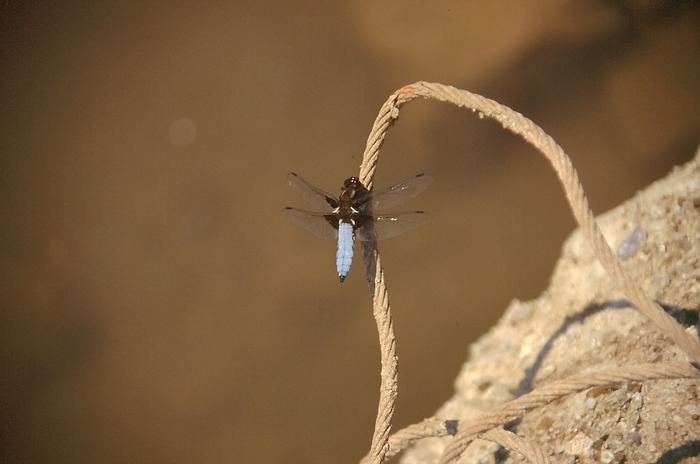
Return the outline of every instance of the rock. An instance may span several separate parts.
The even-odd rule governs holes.
[[[537,300],[526,302],[513,300],[496,326],[471,346],[469,358],[455,382],[457,392],[436,413],[437,417],[447,419],[472,418],[546,383],[574,374],[642,362],[686,361],[686,355],[656,329],[654,325],[628,303],[625,296],[615,288],[577,230],[566,241],[547,290]],[[612,388],[590,389],[528,412],[512,430],[536,444],[555,462],[656,462],[659,458],[688,463],[700,457],[700,382],[693,380],[663,380],[627,384]],[[598,218],[602,230],[613,250],[619,250],[624,264],[635,280],[694,336],[698,337],[700,302],[700,151],[695,159],[650,186],[630,200]],[[516,453],[505,453],[492,443],[477,439],[464,454],[461,462],[524,462],[524,458]],[[405,453],[401,462],[405,464],[436,462],[450,437],[423,440]]]

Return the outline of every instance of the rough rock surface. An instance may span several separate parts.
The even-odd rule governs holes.
[[[437,417],[448,419],[471,418],[546,383],[573,374],[640,362],[684,361],[688,358],[664,336],[615,289],[580,233],[576,230],[566,242],[548,288],[538,299],[529,302],[513,301],[497,325],[472,346],[469,357],[456,381],[456,393],[436,413]],[[553,462],[569,463],[616,462],[700,462],[700,381],[665,381],[626,384],[614,389],[591,389],[529,412],[513,430],[542,448]],[[598,218],[602,231],[631,274],[655,300],[661,303],[694,336],[698,337],[700,302],[700,151],[695,159],[650,186],[630,200]],[[493,443],[477,440],[467,449],[460,462],[524,462],[524,458],[516,453],[508,453]],[[422,440],[402,457],[403,464],[436,462],[449,438]]]

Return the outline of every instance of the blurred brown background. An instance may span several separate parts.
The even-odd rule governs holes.
[[[357,173],[366,138],[380,105],[395,89],[418,80],[437,81],[480,93],[524,113],[547,130],[571,155],[597,214],[606,211],[690,157],[700,139],[700,65],[698,2],[611,1],[355,2],[1,2],[1,21],[2,311],[1,462],[146,462],[355,462],[368,450],[378,398],[379,356],[369,294],[357,262],[343,285],[336,280],[333,243],[321,241],[281,219],[282,206],[302,206],[284,180],[293,169],[325,190],[337,192],[343,179]],[[575,226],[553,171],[533,149],[495,124],[438,102],[415,102],[405,107],[384,148],[376,185],[380,188],[419,172],[432,173],[437,183],[406,207],[429,211],[434,219],[429,226],[381,244],[394,311],[401,367],[397,428],[429,416],[448,396],[470,343],[489,328],[512,298],[531,299],[544,290],[562,243]]]

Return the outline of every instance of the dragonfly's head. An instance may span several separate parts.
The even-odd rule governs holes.
[[[344,181],[344,185],[341,192],[341,196],[350,199],[355,198],[359,193],[364,191],[365,189],[364,185],[360,182],[358,178],[353,176],[349,178]]]
[[[362,185],[358,178],[353,176],[345,180],[344,185],[345,188],[353,188],[357,189],[357,188],[362,186]]]

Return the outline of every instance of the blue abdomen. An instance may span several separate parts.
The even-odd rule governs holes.
[[[341,282],[343,282],[349,271],[352,263],[354,248],[353,226],[351,223],[341,222],[338,229],[338,242],[336,254],[336,261],[337,271]]]

